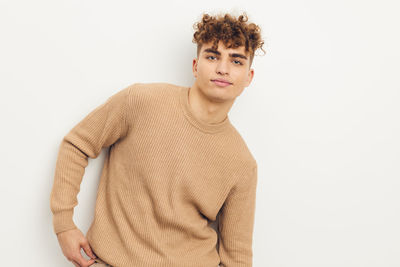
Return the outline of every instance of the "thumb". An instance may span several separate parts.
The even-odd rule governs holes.
[[[93,253],[89,244],[87,240],[86,240],[82,243],[82,247],[84,251],[89,257],[93,259],[97,258]]]

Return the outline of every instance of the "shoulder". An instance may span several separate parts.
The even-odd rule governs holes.
[[[155,116],[165,116],[169,112],[173,112],[174,107],[179,107],[178,95],[182,86],[163,82],[153,82],[149,83],[137,82],[129,85],[123,89],[127,92],[127,112],[132,119],[135,120],[139,118],[146,119]]]
[[[150,82],[146,83],[138,82],[132,84],[125,88],[125,90],[128,90],[130,95],[136,97],[141,97],[146,98],[150,97],[165,96],[171,95],[178,92],[182,87],[183,86],[176,85],[171,83],[161,82]]]
[[[184,86],[177,85],[170,83],[160,82],[144,83],[140,82],[136,82],[123,87],[113,93],[108,99],[117,102],[126,102],[137,104],[149,104],[155,100],[159,100],[163,102],[169,98],[167,97],[175,97]]]
[[[237,156],[240,161],[251,170],[252,169],[257,166],[257,162],[254,156],[242,135],[235,126],[231,124],[231,129],[229,137],[230,138],[230,142],[231,144],[235,144],[234,148],[234,152]]]

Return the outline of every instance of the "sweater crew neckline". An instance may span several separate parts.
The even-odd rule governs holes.
[[[225,130],[229,127],[230,123],[229,114],[223,121],[216,123],[209,123],[195,116],[193,110],[190,106],[188,96],[189,98],[189,93],[190,87],[182,87],[180,91],[180,102],[182,110],[185,116],[190,123],[201,131],[209,133],[215,133],[220,132]]]

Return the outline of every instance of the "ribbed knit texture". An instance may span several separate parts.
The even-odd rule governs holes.
[[[77,196],[89,157],[96,158],[104,147],[109,147],[100,179],[96,201],[94,219],[86,235],[95,254],[107,263],[116,267],[218,267],[251,267],[253,255],[252,244],[255,212],[257,177],[257,164],[243,139],[227,117],[223,122],[211,124],[197,118],[189,104],[188,93],[191,88],[167,83],[134,83],[115,93],[80,121],[62,140],[59,149],[50,201],[55,234],[78,227],[73,222],[73,209],[78,204]],[[217,233],[209,224],[218,219],[219,241]]]

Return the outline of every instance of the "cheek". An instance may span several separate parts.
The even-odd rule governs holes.
[[[207,68],[203,67],[197,69],[199,77],[200,75],[201,77],[199,78],[208,79],[209,74],[209,70]]]
[[[247,74],[242,71],[237,71],[234,73],[234,77],[237,77],[234,79],[238,82],[236,83],[244,83],[245,79],[246,81],[246,76]]]

